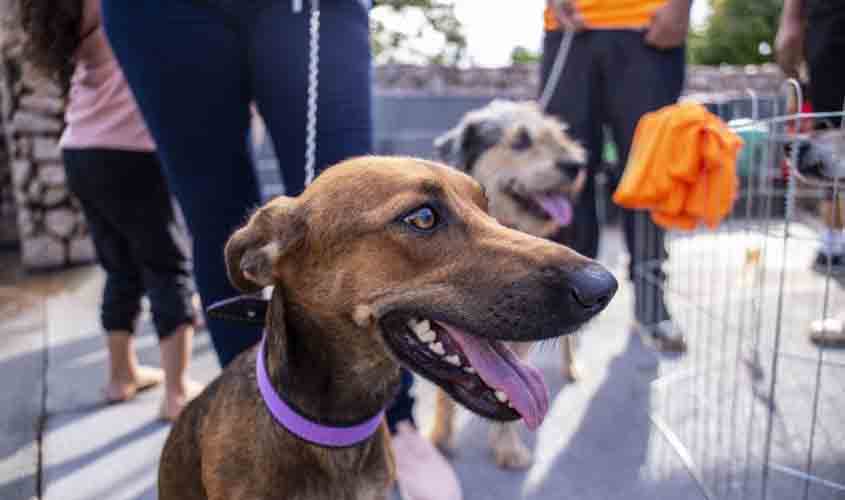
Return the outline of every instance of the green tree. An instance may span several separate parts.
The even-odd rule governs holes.
[[[715,65],[720,64],[757,64],[773,61],[772,49],[782,6],[782,0],[711,0],[712,14],[704,27],[691,33],[689,43],[690,62],[697,64]]]
[[[455,15],[453,1],[433,0],[375,0],[371,19],[373,53],[376,61],[382,63],[400,60],[415,60],[419,62],[447,65],[455,65],[465,57],[466,41],[462,25]],[[422,49],[420,42],[424,38],[430,43],[436,40],[437,46],[434,51]]]
[[[526,64],[535,63],[539,62],[540,58],[540,54],[532,51],[522,46],[517,46],[513,48],[510,56],[512,64]]]

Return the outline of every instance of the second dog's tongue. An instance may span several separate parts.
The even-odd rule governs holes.
[[[573,213],[572,205],[564,195],[539,195],[534,197],[535,201],[541,206],[546,213],[556,221],[559,225],[564,227],[569,225],[572,221]]]
[[[478,375],[488,386],[506,393],[512,406],[523,418],[530,429],[535,430],[542,422],[548,410],[548,391],[539,371],[519,359],[513,352],[500,342],[486,340],[468,334],[446,324],[438,322],[459,345]]]

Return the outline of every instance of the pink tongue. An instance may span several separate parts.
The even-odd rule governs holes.
[[[533,198],[544,210],[550,216],[560,225],[564,227],[569,225],[572,221],[573,215],[573,210],[569,201],[563,195],[538,195]]]
[[[485,340],[468,334],[441,322],[436,322],[455,339],[481,379],[491,388],[505,392],[513,407],[523,418],[531,430],[537,429],[547,413],[549,404],[548,391],[540,373],[533,367],[521,361],[513,352],[500,342]]]

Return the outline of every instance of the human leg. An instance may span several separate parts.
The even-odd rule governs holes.
[[[249,120],[249,106],[252,96],[244,36],[217,7],[189,2],[160,0],[137,2],[127,0],[104,0],[103,5],[104,24],[112,46],[159,150],[167,180],[183,211],[193,238],[195,278],[204,304],[209,304],[240,293],[229,284],[223,257],[223,248],[229,236],[244,220],[249,211],[259,203],[259,192],[245,141]],[[261,334],[258,328],[209,319],[208,326],[219,361],[224,366],[240,353],[257,342]]]
[[[805,55],[808,65],[810,79],[809,86],[814,112],[842,112],[845,105],[845,69],[840,62],[845,46],[845,6],[836,2],[812,2],[807,16],[808,22],[806,32]],[[842,187],[838,193],[828,192],[829,198],[821,202],[819,213],[824,228],[820,238],[821,244],[815,263],[818,270],[825,273],[832,267],[845,266],[845,236],[843,232],[845,204],[842,199]],[[845,345],[845,316],[840,314],[811,322],[809,334],[810,340],[821,346],[839,347]],[[835,116],[817,121],[816,128],[841,127],[841,118]]]
[[[656,49],[645,44],[643,33],[629,30],[601,32],[601,44],[604,55],[602,71],[605,75],[602,90],[607,115],[618,151],[621,166],[626,164],[636,126],[644,114],[675,103],[680,96],[684,81],[685,61],[684,47],[666,50]],[[665,232],[653,222],[647,212],[627,209],[622,212],[626,246],[630,254],[629,276],[635,287],[635,318],[638,324],[647,327],[660,350],[684,351],[685,347],[682,337],[671,322],[662,287],[666,277],[662,266],[668,256],[665,244]]]
[[[200,390],[200,385],[187,377],[193,336],[194,308],[192,302],[194,290],[188,232],[168,188],[155,153],[123,151],[111,153],[113,169],[120,172],[121,181],[112,187],[112,195],[120,199],[121,204],[112,208],[110,216],[121,231],[129,245],[133,260],[141,271],[144,288],[150,302],[153,321],[159,339],[165,384],[165,393],[160,415],[167,420],[175,420],[181,410]]]
[[[87,221],[99,261],[106,274],[106,280],[101,308],[101,323],[107,334],[107,347],[109,354],[109,370],[108,381],[103,390],[106,401],[119,402],[133,398],[138,391],[157,385],[164,379],[160,369],[140,365],[133,346],[133,336],[136,320],[140,312],[140,300],[143,293],[142,279],[139,267],[133,258],[129,242],[112,216],[113,208],[121,204],[121,198],[114,188],[122,183],[121,164],[113,162],[110,152],[99,150],[64,150],[63,155],[68,185],[79,201]]]
[[[587,257],[596,258],[599,250],[600,230],[597,212],[595,175],[601,163],[603,110],[596,90],[600,81],[594,48],[595,33],[585,32],[574,37],[558,85],[549,102],[547,112],[557,117],[569,127],[569,131],[588,152],[587,180],[575,206],[573,224],[577,231],[569,231],[572,241],[561,241],[559,237],[554,239],[571,247]],[[560,31],[551,31],[544,34],[541,68],[541,89],[545,86],[559,49],[563,35]]]
[[[325,3],[321,5],[318,97],[317,104],[315,169],[317,173],[345,159],[372,153],[371,59],[370,54],[368,13],[359,1]],[[270,133],[288,195],[297,196],[305,187],[305,170],[307,106],[309,77],[309,26],[308,1],[303,12],[293,13],[288,2],[274,2],[253,19],[251,27],[250,62],[257,106]],[[285,64],[276,63],[283,53]]]

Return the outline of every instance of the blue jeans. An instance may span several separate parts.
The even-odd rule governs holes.
[[[159,150],[167,180],[183,210],[194,241],[194,264],[198,289],[205,305],[238,294],[227,278],[222,250],[229,236],[260,202],[259,191],[246,140],[250,119],[250,102],[255,102],[271,134],[288,195],[297,196],[304,188],[305,129],[308,74],[309,17],[307,0],[302,12],[294,13],[289,0],[104,0],[102,5],[103,23],[114,51]],[[368,11],[356,0],[332,0],[321,2],[320,63],[316,164],[317,172],[346,158],[370,153],[372,140],[371,87]],[[259,340],[261,329],[209,319],[208,328],[222,367]]]

